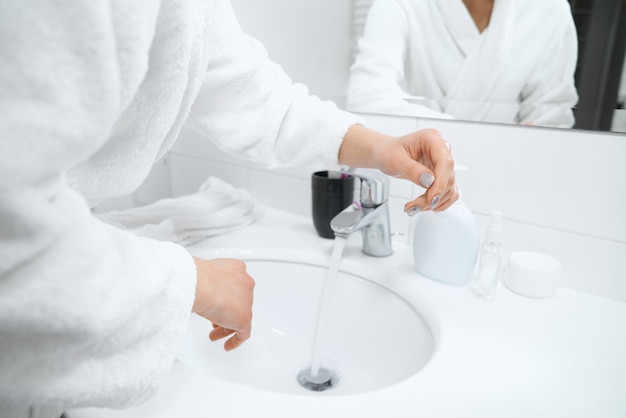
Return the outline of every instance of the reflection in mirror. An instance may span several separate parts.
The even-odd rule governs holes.
[[[619,126],[617,93],[622,71],[626,38],[626,6],[622,0],[524,0],[353,0],[353,32],[355,36],[355,57],[350,73],[347,103],[348,110],[373,113],[384,113],[554,127],[608,130]]]

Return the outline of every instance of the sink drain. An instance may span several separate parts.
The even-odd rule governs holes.
[[[338,378],[336,373],[331,370],[324,368],[319,368],[317,375],[312,375],[310,367],[298,372],[297,379],[298,383],[303,387],[309,390],[319,392],[335,387],[339,379]]]

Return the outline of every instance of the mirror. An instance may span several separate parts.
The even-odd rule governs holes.
[[[539,11],[534,15],[528,11],[532,3],[509,0],[495,0],[489,23],[481,33],[463,1],[413,0],[378,0],[372,9],[373,0],[352,0],[353,63],[351,67],[346,108],[351,111],[430,117],[438,117],[499,123],[519,123],[547,127],[626,132],[626,67],[625,62],[626,36],[626,3],[622,0],[569,0],[569,8],[558,1],[534,0]],[[559,39],[569,39],[570,52],[564,45]],[[424,62],[430,63],[428,68],[416,68]],[[408,77],[410,73],[420,74],[412,80]],[[556,10],[560,10],[563,17],[559,20]],[[531,37],[521,39],[520,33]]]

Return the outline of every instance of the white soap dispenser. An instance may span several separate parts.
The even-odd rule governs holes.
[[[448,284],[461,285],[467,284],[474,272],[479,252],[480,234],[477,222],[470,210],[466,207],[460,198],[447,209],[441,212],[427,211],[419,213],[415,224],[413,241],[414,269],[423,276]]]

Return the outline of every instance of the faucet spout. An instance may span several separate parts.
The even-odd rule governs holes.
[[[356,203],[345,209],[331,220],[331,228],[337,237],[347,238],[357,231],[362,231],[363,253],[373,256],[388,256],[392,254],[391,235],[388,207],[388,178],[381,178],[367,177],[359,175],[361,182],[361,196],[360,203]]]
[[[377,212],[384,207],[382,205],[375,209],[369,211],[367,214],[364,209],[355,203],[344,210],[332,219],[331,224],[331,228],[337,237],[347,238],[355,232],[373,223],[378,215]]]

